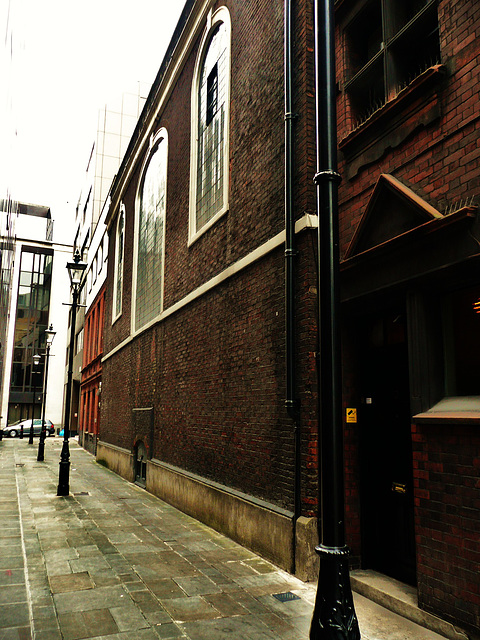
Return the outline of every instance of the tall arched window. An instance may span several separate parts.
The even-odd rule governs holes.
[[[230,16],[227,7],[222,7],[213,14],[210,13],[197,58],[192,87],[192,140],[190,190],[190,225],[189,238],[191,243],[215,222],[228,209],[229,129],[230,95],[230,52],[231,30]]]
[[[138,331],[159,316],[162,310],[163,302],[163,278],[167,165],[167,151],[168,143],[166,129],[161,129],[151,140],[150,150],[143,167],[137,195],[136,210],[134,266],[133,285],[133,332]]]
[[[113,322],[120,316],[122,309],[123,279],[124,247],[125,210],[124,204],[121,204],[116,229],[115,257],[114,297],[112,320]]]

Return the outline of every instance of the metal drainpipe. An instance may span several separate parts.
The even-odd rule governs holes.
[[[285,327],[286,339],[286,394],[285,405],[294,427],[294,521],[292,543],[293,572],[295,572],[296,523],[300,513],[300,436],[298,404],[295,394],[296,389],[295,380],[295,260],[296,256],[295,241],[295,223],[293,211],[293,122],[296,116],[292,111],[292,0],[285,0],[284,33],[284,55],[285,143],[285,227],[286,231],[285,250],[285,287],[286,323]]]

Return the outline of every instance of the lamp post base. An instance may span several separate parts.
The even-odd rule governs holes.
[[[39,443],[37,458],[37,461],[44,461],[45,438],[43,431],[40,436]]]
[[[320,556],[320,571],[315,605],[310,632],[310,640],[360,640],[360,632],[355,612],[350,583],[348,560],[349,551],[347,547],[327,547],[319,544],[315,550]]]
[[[63,444],[59,466],[59,483],[57,489],[57,496],[69,496],[69,480],[70,460],[69,447],[68,442],[64,442]]]

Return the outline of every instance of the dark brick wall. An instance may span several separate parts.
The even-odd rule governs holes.
[[[314,64],[313,49],[314,45],[313,22],[313,2],[308,0],[304,2],[293,3],[293,15],[292,19],[294,32],[293,49],[294,78],[293,87],[294,98],[293,109],[295,117],[294,126],[294,169],[296,173],[295,195],[298,215],[304,212],[316,213],[316,192],[313,180],[316,170],[315,125],[315,111],[313,78],[314,74]]]
[[[278,251],[199,300],[164,323],[165,339],[159,390],[160,400],[155,455],[163,460],[258,497],[269,499],[282,506],[291,505],[292,433],[282,407],[283,391],[283,325],[284,319],[282,281],[275,277],[282,269],[282,253]]]
[[[294,430],[285,410],[285,273],[283,245],[140,335],[104,362],[101,439],[130,450],[138,439],[143,439],[153,457],[291,510],[294,505]],[[232,18],[232,43],[229,212],[189,247],[188,242],[189,208],[191,87],[198,40],[193,47],[168,100],[157,119],[155,130],[166,127],[169,141],[166,229],[164,310],[168,308],[284,229],[284,151],[283,4],[262,0],[224,2]],[[299,235],[297,268],[298,356],[296,364],[301,403],[303,483],[302,502],[306,515],[317,511],[315,327],[316,275],[311,231]],[[315,209],[313,180],[306,185],[299,177],[307,170],[314,174],[314,137],[312,133],[312,89],[307,94],[305,72],[311,68],[311,3],[296,3],[295,28],[299,38],[294,56],[302,71],[295,74],[296,125],[295,163],[296,167],[295,218]],[[140,175],[141,158],[122,197],[126,210],[124,284],[122,316],[111,325],[112,286],[114,261],[110,259],[106,299],[105,354],[130,336],[131,289],[135,195]],[[153,434],[131,415],[135,408],[154,407]],[[113,257],[113,235],[110,240],[110,253]]]
[[[192,245],[188,246],[190,158],[190,109],[192,77],[198,44],[194,47],[168,102],[158,120],[158,127],[165,126],[169,134],[167,210],[176,214],[167,216],[166,239],[165,289],[164,306],[169,306],[249,252],[283,229],[283,170],[284,156],[283,79],[277,72],[283,73],[283,21],[281,4],[258,1],[252,2],[224,2],[230,11],[232,23],[230,133],[230,169],[229,212]]]
[[[134,440],[142,436],[148,444],[149,433],[134,433],[131,413],[134,408],[155,407],[154,442],[151,456],[263,499],[269,500],[283,507],[291,507],[293,486],[293,431],[283,408],[284,388],[284,334],[283,281],[279,275],[283,270],[283,252],[278,250],[237,277],[231,279],[136,339],[117,356],[107,360],[104,365],[104,388],[111,389],[116,380],[126,380],[125,393],[113,395],[109,393],[102,405],[103,417],[102,430],[113,444],[130,449]]]
[[[130,450],[139,439],[144,440],[151,456],[293,511],[294,491],[294,432],[284,407],[285,381],[284,247],[280,247],[135,338],[103,364],[101,439]],[[232,19],[229,212],[189,247],[188,240],[191,84],[198,40],[194,45],[154,129],[166,127],[169,137],[164,310],[284,229],[283,5],[265,0],[226,0]],[[418,97],[416,114],[426,111],[428,123],[418,128],[414,114],[402,124],[402,143],[385,147],[377,160],[353,170],[341,152],[338,167],[344,178],[340,188],[340,250],[346,251],[380,173],[391,173],[440,210],[478,191],[478,99],[472,88],[478,86],[478,44],[480,7],[473,1],[453,3],[439,0],[442,54],[448,74],[430,90],[428,104]],[[446,455],[450,445],[447,439],[420,430],[415,445],[416,458],[417,502],[419,596],[424,607],[472,626],[479,596],[468,576],[476,551],[463,544],[470,556],[457,554],[455,561],[436,546],[434,530],[455,538],[455,526],[474,532],[474,508],[449,529],[439,530],[436,508],[420,482],[439,482],[433,469],[422,469],[426,451]],[[316,358],[317,259],[316,232],[306,231],[297,236],[296,285],[297,375],[301,436],[301,512],[308,517],[318,515],[317,387]],[[295,217],[315,212],[315,156],[312,1],[295,2],[295,81],[294,85]],[[111,325],[113,260],[109,260],[106,304],[105,354],[130,336],[131,287],[135,198],[140,168],[136,167],[122,197],[127,211],[123,307],[122,316]],[[357,565],[361,556],[358,431],[355,424],[345,426],[345,476],[347,539]],[[344,406],[358,406],[355,339],[346,316],[344,336]],[[339,140],[349,132],[351,117],[342,87],[343,39],[338,32],[338,110]],[[465,460],[447,473],[458,495],[473,500],[464,479]],[[148,423],[134,418],[133,409],[153,407],[153,433]],[[473,433],[458,434],[458,447],[465,447]],[[449,578],[441,586],[433,581],[432,570]],[[470,468],[478,470],[478,452],[471,456]],[[449,593],[454,593],[460,614],[456,616]]]
[[[317,363],[316,356],[318,349],[317,327],[316,323],[318,286],[317,267],[316,231],[310,231],[297,236],[297,244],[298,258],[296,264],[297,301],[296,308],[297,359],[295,372],[300,406],[301,449],[302,491],[301,500],[303,516],[316,517],[318,509],[318,490],[317,486],[318,470],[318,428],[317,424],[318,402],[318,379],[316,367]]]
[[[419,603],[424,608],[435,613],[442,612],[442,617],[464,625],[467,629],[480,629],[480,517],[480,432],[477,424],[473,426],[447,424],[443,425],[414,425],[412,429],[414,469],[417,556],[418,569],[422,577],[418,586]]]

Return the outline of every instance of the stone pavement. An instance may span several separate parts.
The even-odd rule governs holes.
[[[149,640],[183,638],[194,640],[292,640],[307,639],[315,596],[315,585],[304,583],[230,540],[97,464],[93,457],[71,440],[70,497],[56,497],[62,439],[47,438],[44,463],[36,460],[38,441],[28,446],[28,439],[3,439],[0,445],[0,640],[79,640],[85,638],[100,640]],[[440,640],[443,636],[427,630],[355,594],[355,603],[363,640]],[[277,596],[288,593],[286,602]]]

